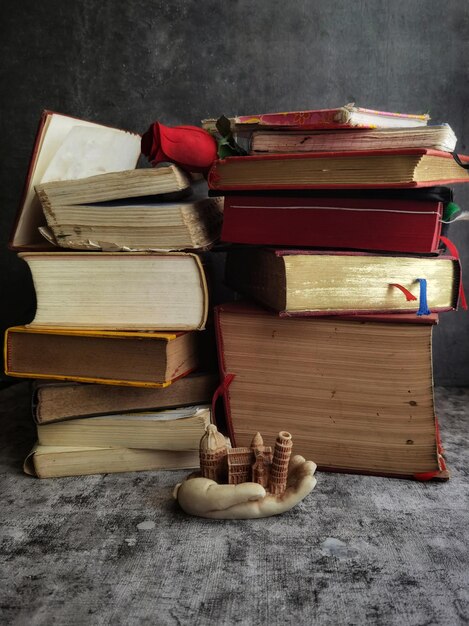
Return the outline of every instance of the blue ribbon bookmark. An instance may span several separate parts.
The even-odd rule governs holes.
[[[417,312],[417,316],[429,315],[431,312],[428,307],[427,298],[427,279],[419,278],[415,279],[420,283],[420,289],[419,308]]]

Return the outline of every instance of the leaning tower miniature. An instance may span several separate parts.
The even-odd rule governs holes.
[[[292,438],[291,434],[285,431],[280,431],[275,443],[274,452],[270,471],[269,492],[275,495],[283,493],[286,488],[288,473],[288,469],[292,448]]]
[[[227,446],[225,438],[222,434],[218,432],[217,427],[212,424],[208,424],[206,431],[200,441],[199,454],[200,462],[201,476],[215,481],[220,482],[225,478],[226,470],[226,460]]]

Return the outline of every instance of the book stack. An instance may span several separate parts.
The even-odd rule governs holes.
[[[208,292],[203,260],[198,251],[207,249],[219,235],[221,224],[221,200],[208,198],[202,184],[195,183],[175,165],[152,169],[135,169],[140,152],[140,136],[46,111],[40,124],[20,210],[10,245],[31,268],[38,306],[32,323],[8,329],[5,338],[5,362],[8,375],[44,380],[34,390],[34,418],[37,424],[38,444],[25,462],[25,471],[44,477],[164,468],[190,468],[198,466],[198,444],[210,419],[209,403],[218,379],[210,372],[210,336],[204,331],[208,313]]]
[[[248,445],[253,429],[272,437],[283,427],[294,433],[297,452],[316,461],[320,469],[431,479],[448,477],[434,411],[431,348],[432,329],[440,313],[464,304],[458,253],[442,233],[442,225],[455,209],[448,183],[469,182],[469,172],[462,166],[469,158],[451,155],[456,140],[449,126],[427,127],[428,117],[378,112],[347,106],[342,109],[248,116],[230,120],[234,132],[251,134],[251,155],[221,159],[213,165],[208,179],[212,193],[226,196],[222,240],[232,244],[227,256],[226,283],[248,300],[218,307],[215,315],[228,428],[233,445]]]

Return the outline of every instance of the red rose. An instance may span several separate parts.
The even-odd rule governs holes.
[[[193,126],[184,126],[168,127],[158,122],[154,122],[142,137],[141,144],[142,152],[154,166],[159,163],[165,161],[174,163],[183,169],[190,172],[207,172],[217,157],[217,145],[215,140],[206,130]]]

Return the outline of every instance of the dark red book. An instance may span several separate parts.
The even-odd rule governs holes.
[[[444,460],[434,411],[431,344],[432,328],[437,321],[435,314],[421,318],[404,314],[306,319],[302,318],[284,319],[252,305],[235,303],[216,307],[215,316],[222,384],[218,392],[224,398],[227,430],[234,446],[248,445],[257,430],[270,441],[282,430],[288,430],[293,436],[294,452],[314,461],[323,470],[407,477],[423,480],[449,478]]]
[[[370,198],[310,197],[242,195],[227,195],[224,202],[224,219],[222,233],[222,241],[245,244],[303,247],[316,247],[416,253],[437,253],[443,212],[443,202]]]

